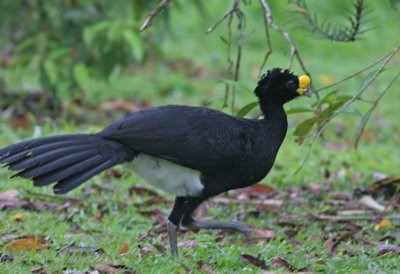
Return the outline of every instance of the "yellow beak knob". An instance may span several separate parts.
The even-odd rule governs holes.
[[[311,81],[310,77],[306,75],[303,75],[299,77],[299,84],[298,93],[302,95],[303,94],[309,89],[311,82]]]

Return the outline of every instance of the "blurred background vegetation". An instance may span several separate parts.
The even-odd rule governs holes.
[[[291,48],[282,31],[290,35],[304,63],[304,68],[295,57],[290,70],[300,75],[306,69],[311,75],[316,96],[296,100],[285,106],[289,115],[289,131],[271,172],[264,182],[279,190],[284,207],[257,206],[239,202],[210,207],[208,215],[220,220],[233,217],[260,228],[273,228],[279,235],[277,239],[250,247],[226,237],[216,245],[216,234],[190,233],[187,239],[196,239],[202,248],[188,249],[183,261],[198,269],[200,262],[210,263],[217,272],[248,272],[238,254],[259,254],[270,263],[274,255],[286,258],[302,270],[309,262],[315,272],[394,273],[398,267],[399,226],[398,209],[398,178],[390,199],[376,195],[375,184],[380,186],[380,179],[399,175],[400,153],[399,101],[400,41],[399,29],[400,21],[399,0],[359,0],[347,1],[291,0],[287,1],[239,0],[192,1],[174,0],[154,18],[152,26],[141,32],[139,30],[149,13],[159,4],[160,0],[51,0],[1,0],[0,5],[0,148],[23,139],[59,134],[96,133],[113,120],[133,111],[164,104],[204,105],[239,116],[258,117],[260,112],[255,108],[253,91],[269,48],[268,37],[272,51],[260,73],[274,67],[288,68]],[[145,231],[157,228],[155,219],[164,220],[173,197],[167,195],[167,199],[146,199],[142,192],[132,192],[130,188],[142,189],[140,179],[121,166],[97,176],[67,197],[53,196],[51,188],[34,190],[28,181],[20,179],[9,180],[10,172],[0,168],[0,191],[18,190],[25,200],[34,201],[38,194],[49,200],[68,202],[72,195],[81,206],[68,206],[61,211],[23,209],[1,210],[0,230],[3,244],[7,235],[42,235],[54,242],[49,249],[15,256],[14,262],[2,264],[8,273],[32,271],[32,265],[43,266],[56,273],[70,269],[87,269],[93,263],[111,263],[133,267],[141,274],[153,269],[157,272],[173,273],[184,271],[181,265],[162,253],[137,260],[137,248]],[[388,211],[370,214],[378,219],[354,219],[353,225],[340,222],[334,224],[327,220],[317,221],[311,217],[319,213],[333,215],[343,209],[366,209],[357,204],[359,193],[366,193],[370,185],[372,194]],[[105,256],[77,254],[72,256],[58,251],[72,244],[105,248]],[[355,229],[373,244],[370,250],[365,248],[365,241],[340,237],[338,242],[330,241],[342,233],[349,234],[343,227]],[[239,29],[237,13],[227,17],[212,32],[205,33],[236,4],[240,5],[242,25]],[[374,255],[376,242],[396,244],[391,256]],[[264,2],[269,2],[273,22],[281,29],[281,33],[269,27],[266,34]],[[356,253],[341,251],[332,256],[341,240],[346,249],[351,241],[356,247]],[[386,216],[394,223],[381,230],[374,227]],[[293,217],[302,229],[281,223],[287,217]],[[120,256],[120,246],[129,241],[129,256]],[[235,72],[239,43],[241,47],[239,69]],[[167,244],[158,237],[149,234],[155,244]],[[328,240],[335,246],[327,249]],[[0,251],[0,262],[5,258]],[[355,27],[361,18],[360,28]],[[350,35],[357,28],[356,35]]]
[[[96,130],[124,113],[162,104],[178,104],[205,105],[231,113],[256,117],[260,113],[254,108],[252,91],[256,84],[268,46],[265,36],[264,12],[259,1],[237,1],[244,15],[240,66],[237,82],[229,68],[237,52],[238,31],[236,18],[232,17],[232,44],[227,46],[229,20],[225,20],[211,32],[206,33],[230,8],[235,1],[216,1],[208,2],[175,0],[155,18],[151,27],[140,33],[139,28],[149,13],[160,1],[102,1],[80,0],[30,1],[17,0],[0,2],[0,87],[3,133],[12,132],[11,136],[24,136],[26,130],[38,129],[37,124],[55,128],[65,123],[73,128],[80,123],[88,124]],[[292,0],[270,2],[274,22],[290,34],[313,81],[314,90],[330,85],[364,68],[389,52],[399,44],[398,31],[399,20],[398,1],[337,1],[333,2]],[[391,91],[376,104],[376,100],[398,72],[399,58],[394,58],[375,82],[370,81],[380,64],[341,84],[320,92],[310,100],[303,99],[289,104],[288,109],[296,138],[300,144],[309,137],[322,134],[327,139],[354,144],[354,136],[377,142],[399,135],[399,130],[392,126],[391,117],[395,117],[398,109],[392,104],[399,99],[399,92]],[[323,29],[334,34],[336,27],[347,25],[354,15],[354,7],[358,2],[364,5],[362,26],[355,39],[344,42],[327,39],[307,21],[313,20]],[[287,68],[289,62],[290,46],[282,34],[269,28],[272,51],[262,72],[273,67]],[[375,117],[377,136],[364,131],[371,116]],[[235,91],[234,102],[226,108],[226,85]],[[295,58],[291,70],[302,75],[302,69]],[[337,116],[328,128],[328,134],[322,133],[327,123]],[[357,103],[341,108],[352,98]],[[303,156],[308,148],[298,149]],[[361,98],[356,93],[365,88]],[[228,47],[231,55],[228,61]]]

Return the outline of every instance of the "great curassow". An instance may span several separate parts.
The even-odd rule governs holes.
[[[177,242],[177,232],[180,225],[193,229],[205,228],[228,229],[240,232],[249,237],[251,230],[247,225],[237,222],[214,222],[196,221],[191,216],[193,212],[202,202],[211,197],[227,191],[256,184],[266,176],[272,167],[278,151],[287,131],[287,118],[283,105],[287,102],[301,95],[311,95],[309,77],[305,75],[298,77],[288,71],[275,68],[261,77],[255,90],[263,115],[263,119],[247,119],[235,117],[204,107],[195,107],[171,105],[148,109],[134,113],[114,122],[96,134],[61,135],[30,140],[11,145],[0,150],[0,163],[5,164],[10,170],[20,171],[13,176],[30,178],[35,186],[45,186],[55,183],[54,192],[60,194],[69,192],[102,171],[121,163],[131,162],[134,172],[154,186],[166,192],[176,195],[175,203],[167,223],[169,239],[173,255],[178,255]]]

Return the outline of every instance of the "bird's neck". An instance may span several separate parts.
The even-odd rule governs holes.
[[[269,137],[268,139],[273,143],[277,150],[278,150],[286,135],[288,124],[287,120],[287,116],[282,103],[277,102],[270,98],[265,99],[260,99],[260,106],[263,113],[264,117],[262,121],[264,124],[264,128],[266,133]],[[270,137],[269,135],[274,135]]]
[[[264,98],[260,99],[260,107],[262,112],[264,116],[264,120],[269,121],[283,121],[283,120],[287,122],[287,117],[284,109],[283,104],[278,101],[273,99],[274,98]]]

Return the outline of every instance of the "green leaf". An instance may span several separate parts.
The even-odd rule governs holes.
[[[307,112],[314,112],[314,110],[310,108],[304,107],[298,107],[296,108],[291,108],[287,110],[286,111],[287,114],[304,113]]]
[[[326,95],[318,101],[317,101],[315,106],[318,108],[322,106],[322,105],[326,103],[330,104],[333,103],[336,97],[338,90],[334,90]]]
[[[297,137],[296,140],[299,144],[302,144],[306,135],[308,135],[317,121],[317,119],[316,117],[312,117],[312,118],[306,120],[299,124],[296,128],[293,134]]]
[[[238,118],[239,117],[243,117],[245,116],[251,111],[259,105],[259,102],[257,101],[250,103],[241,108],[237,113]]]
[[[95,41],[99,33],[106,30],[109,26],[109,22],[107,21],[103,21],[88,27],[86,27],[83,32],[83,39],[86,45],[86,46],[91,47],[95,45],[96,44]]]
[[[123,35],[125,42],[130,46],[132,53],[133,56],[135,60],[139,61],[143,60],[144,54],[144,46],[142,41],[139,35],[132,30],[131,29],[128,29],[124,30]]]
[[[87,68],[84,64],[81,63],[76,65],[73,68],[73,75],[75,80],[82,89],[86,89],[84,88],[88,86],[87,85],[89,78],[90,78],[88,69]]]
[[[58,75],[57,70],[58,66],[53,62],[50,60],[48,59],[44,61],[43,66],[44,71],[51,84],[56,84],[58,81]]]
[[[356,131],[355,144],[355,149],[357,149],[358,144],[362,134],[364,130],[366,125],[372,114],[373,110],[373,108],[371,108],[363,117]]]
[[[325,109],[324,110],[321,114],[321,117],[326,118],[328,117],[341,107],[349,100],[353,97],[350,96],[346,96],[349,98],[343,98],[337,101],[336,101]]]

